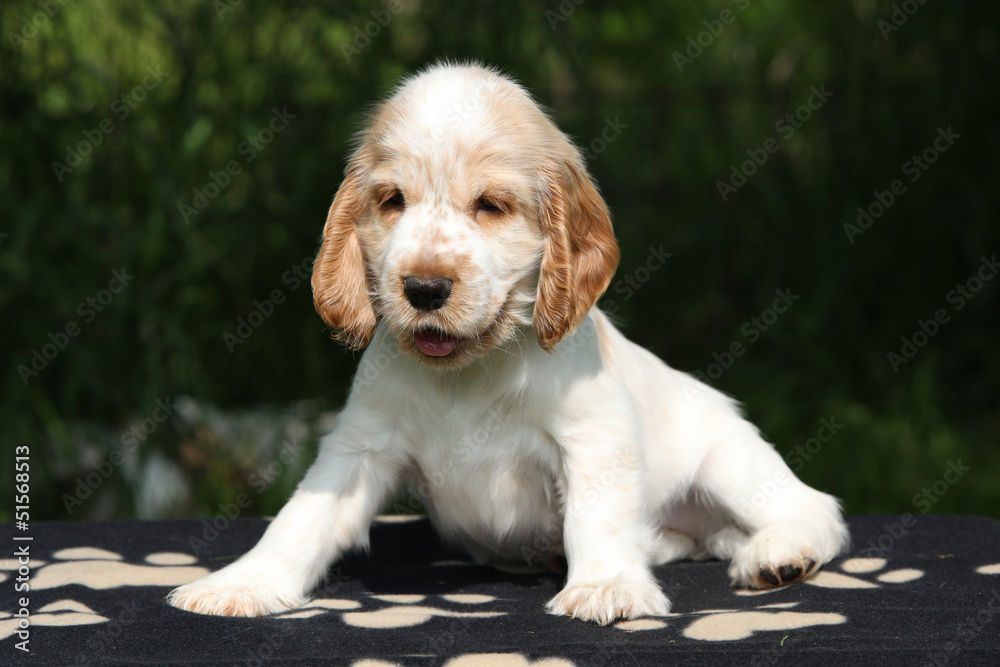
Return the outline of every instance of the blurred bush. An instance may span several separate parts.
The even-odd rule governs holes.
[[[953,512],[1000,515],[997,321],[997,280],[974,280],[1000,248],[997,220],[998,7],[988,3],[793,2],[782,0],[691,2],[475,2],[455,6],[438,1],[251,3],[219,1],[61,3],[43,0],[5,2],[0,11],[4,43],[0,76],[0,348],[8,352],[0,413],[5,448],[32,447],[32,518],[213,515],[244,490],[254,498],[246,513],[275,513],[312,456],[331,409],[342,403],[357,359],[334,345],[312,308],[308,268],[351,141],[373,101],[385,96],[399,78],[443,57],[495,64],[525,84],[583,148],[613,212],[624,258],[605,302],[629,336],[681,369],[700,373],[736,397],[807,482],[844,498],[848,512]],[[288,440],[306,449],[258,494],[252,475],[279,458]],[[932,501],[919,496],[959,460],[971,469]],[[922,169],[911,162],[951,128],[952,142]],[[13,453],[0,466],[10,480]]]

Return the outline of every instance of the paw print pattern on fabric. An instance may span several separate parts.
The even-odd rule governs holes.
[[[277,618],[288,619],[302,619],[309,618],[326,613],[330,611],[343,611],[356,609],[361,607],[361,603],[353,600],[327,598],[313,600],[307,604],[276,616]]]
[[[44,606],[30,615],[30,622],[32,626],[72,626],[98,624],[107,622],[111,619],[102,616],[82,603],[72,600],[67,599],[54,602]],[[19,619],[8,612],[0,612],[0,641],[13,635],[18,628]]]
[[[517,654],[491,653],[469,654],[455,657],[445,663],[445,667],[574,667],[575,663],[562,658],[549,658],[533,661],[523,655]],[[401,663],[378,660],[362,660],[352,663],[351,667],[401,667]]]
[[[574,667],[575,663],[562,658],[550,658],[533,661],[521,654],[511,654],[494,653],[490,654],[469,654],[453,658],[445,663],[445,667]]]
[[[887,558],[858,558],[845,559],[838,567],[843,573],[834,571],[829,565],[802,583],[823,588],[846,589],[876,589],[881,587],[878,582],[885,584],[898,584],[910,582],[922,577],[925,573],[919,569],[903,568],[882,572],[876,576],[874,582],[854,575],[870,574],[883,570],[887,564]],[[780,590],[776,589],[748,589],[735,591],[737,595],[748,596],[765,595]]]
[[[308,618],[330,611],[346,611],[341,619],[348,625],[371,629],[384,629],[416,626],[425,623],[435,616],[457,618],[488,618],[505,615],[505,612],[475,612],[453,611],[439,607],[419,604],[428,598],[424,595],[399,594],[397,595],[372,595],[371,599],[387,602],[395,606],[369,611],[349,611],[360,609],[363,604],[353,600],[337,600],[331,599],[317,600],[291,612],[276,616],[285,619],[295,619]],[[484,604],[496,600],[492,596],[471,594],[451,594],[439,596],[445,601],[461,604]]]
[[[671,619],[697,617],[682,632],[686,638],[704,641],[730,641],[746,639],[756,632],[790,630],[821,625],[836,625],[846,623],[847,617],[838,613],[792,611],[798,601],[765,605],[749,611],[733,609],[716,609],[687,613],[672,613],[660,618],[647,618],[616,623],[616,628],[628,631],[657,630],[670,626]],[[925,574],[921,569],[903,568],[884,571],[888,562],[885,558],[850,558],[839,565],[840,572],[836,572],[828,567],[805,580],[805,584],[825,588],[848,589],[879,589],[884,584],[903,584],[920,578]],[[784,589],[780,588],[735,590],[737,596],[754,596],[771,594]],[[874,581],[856,575],[874,575]],[[1000,563],[996,571],[1000,575]]]
[[[197,561],[194,557],[180,553],[154,553],[146,557],[146,565],[125,562],[121,555],[106,550],[87,547],[81,547],[61,550],[53,554],[53,561],[37,569],[31,585],[34,590],[41,590],[74,584],[86,586],[92,589],[102,590],[127,586],[157,586],[172,587],[193,581],[209,573],[206,568],[190,565]]]
[[[32,589],[41,590],[76,585],[102,590],[133,586],[155,586],[170,587],[194,581],[208,573],[208,569],[195,565],[196,559],[184,553],[152,553],[141,563],[128,563],[118,553],[89,547],[59,550],[47,561],[32,561]],[[504,616],[508,612],[482,608],[501,600],[489,595],[465,593],[431,595],[382,593],[370,595],[363,599],[319,598],[301,607],[275,616],[284,619],[304,619],[334,612],[348,627],[376,630],[419,626],[436,617],[462,619],[483,619]],[[753,610],[730,609],[709,609],[619,622],[613,627],[628,632],[678,629],[678,622],[687,623],[681,632],[684,638],[702,641],[730,641],[746,639],[760,632],[772,632],[846,623],[848,618],[838,613],[796,611],[799,601],[760,605]],[[824,588],[849,589],[876,589],[917,580],[924,576],[924,571],[910,568],[887,569],[887,558],[849,558],[810,577],[804,584]],[[74,599],[61,599],[33,612],[30,622],[37,626],[69,626],[107,623],[110,619]],[[481,664],[540,665],[555,667],[568,663],[557,657],[532,663],[520,654],[470,655],[458,657],[447,664],[456,666]],[[0,639],[14,635],[19,620],[7,611],[0,611]],[[0,560],[0,578],[8,579],[18,566],[16,559]],[[1000,575],[1000,563],[977,566],[976,572],[985,575]],[[760,590],[737,590],[735,595],[765,595],[788,589],[776,588]]]
[[[131,586],[158,586],[171,587],[192,581],[209,573],[206,568],[191,566],[196,561],[195,557],[180,553],[156,553],[146,556],[145,565],[125,562],[121,555],[106,550],[89,547],[66,548],[53,554],[51,561],[31,560],[32,573],[31,589],[38,591],[76,584],[99,590]],[[32,626],[69,626],[105,623],[110,620],[77,601],[66,599],[51,603],[31,613],[30,620]],[[11,636],[17,628],[18,620],[9,612],[0,610],[0,639]],[[19,564],[15,559],[0,560],[0,570],[17,571]],[[3,579],[10,577],[4,573]]]
[[[628,631],[655,630],[667,627],[672,619],[683,619],[696,618],[681,632],[686,638],[704,641],[731,641],[745,639],[757,632],[797,629],[821,625],[835,625],[845,623],[848,619],[840,614],[832,613],[788,611],[800,603],[791,602],[766,605],[750,611],[731,609],[717,609],[688,613],[670,613],[663,620],[650,618],[616,623],[616,628]]]
[[[1000,563],[996,563],[994,564],[984,565],[976,568],[975,572],[985,575],[1000,575]]]
[[[885,568],[888,561],[883,558],[852,558],[843,561],[840,565],[841,570],[850,574],[842,574],[828,570],[820,571],[805,584],[826,588],[879,588],[879,584],[851,575],[862,574],[871,574],[879,572]],[[904,568],[879,573],[875,578],[879,583],[894,584],[906,583],[921,578],[925,573],[920,569]]]
[[[686,638],[707,641],[730,641],[746,639],[756,632],[790,630],[822,625],[836,625],[846,623],[847,617],[838,613],[788,611],[799,604],[798,602],[767,605],[751,611],[741,611],[721,612],[705,615],[691,623],[682,631]]]

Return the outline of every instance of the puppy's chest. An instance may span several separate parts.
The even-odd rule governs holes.
[[[465,486],[462,475],[485,473],[497,475],[521,468],[558,469],[558,447],[540,429],[529,426],[518,415],[499,407],[475,411],[456,406],[435,423],[428,423],[418,432],[410,434],[412,455],[422,475],[438,486],[456,485]]]
[[[425,433],[415,435],[411,450],[415,466],[413,482],[416,490],[433,508],[442,521],[467,529],[476,525],[485,526],[512,521],[511,514],[530,514],[548,510],[553,507],[561,464],[557,445],[539,429],[525,424],[518,416],[500,408],[491,408],[478,412],[454,411]]]

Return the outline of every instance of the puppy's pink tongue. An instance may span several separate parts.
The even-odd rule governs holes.
[[[420,331],[415,334],[415,341],[418,347],[425,355],[437,357],[445,356],[452,352],[458,343],[458,339],[438,331]]]

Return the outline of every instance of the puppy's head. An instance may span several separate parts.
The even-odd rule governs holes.
[[[619,258],[607,208],[587,174],[578,151],[518,85],[481,66],[438,65],[407,81],[374,114],[347,166],[346,177],[330,208],[312,278],[316,309],[342,342],[355,349],[366,346],[381,321],[410,356],[432,366],[459,367],[516,337],[519,326],[532,325],[540,346],[549,351],[582,320],[609,283]]]

